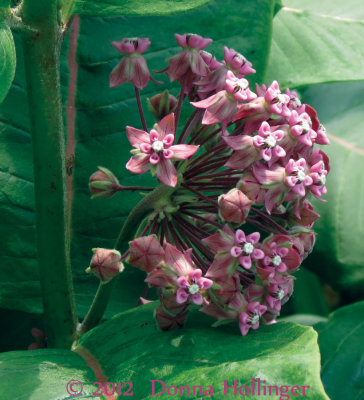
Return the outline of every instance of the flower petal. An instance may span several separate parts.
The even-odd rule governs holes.
[[[151,166],[149,162],[149,154],[139,153],[130,158],[130,159],[126,165],[126,169],[127,169],[131,172],[139,174],[144,173],[149,170]]]
[[[174,113],[171,113],[166,116],[159,122],[155,128],[160,134],[161,136],[161,140],[163,140],[167,135],[172,134],[174,135],[175,131],[175,122]]]
[[[251,257],[249,256],[243,256],[239,258],[239,261],[242,266],[246,269],[250,269],[252,265]]]
[[[191,300],[197,305],[202,305],[203,301],[203,297],[202,297],[201,293],[197,292],[199,293],[196,293],[192,295],[191,296]]]
[[[181,159],[186,159],[196,153],[199,147],[198,145],[197,145],[178,144],[180,145],[174,145],[169,148],[169,150],[173,151],[174,155],[173,158],[183,160]]]
[[[130,126],[126,127],[127,136],[131,145],[136,148],[140,148],[140,145],[144,143],[146,144],[150,144],[150,137],[148,133]]]
[[[157,163],[156,173],[159,180],[168,186],[173,187],[177,186],[177,181],[178,177],[176,169],[172,161],[168,159],[164,159],[162,158],[158,164]]]
[[[178,276],[187,276],[191,271],[192,273],[193,268],[188,259],[184,255],[183,253],[173,246],[167,243],[165,247],[165,257],[166,265],[172,269],[176,272]]]
[[[181,304],[186,302],[189,296],[184,289],[181,288],[177,290],[176,295],[176,299],[177,303]]]

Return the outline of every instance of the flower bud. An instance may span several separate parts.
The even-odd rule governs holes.
[[[292,221],[293,221],[297,224],[305,226],[309,228],[311,228],[316,220],[320,217],[320,215],[314,211],[312,204],[308,201],[306,201],[308,200],[304,201],[302,207],[299,206],[295,207],[294,213],[291,217]]]
[[[92,196],[91,198],[108,198],[113,196],[117,192],[120,185],[117,179],[112,172],[107,169],[103,167],[97,167],[100,169],[93,174],[92,174],[89,180],[89,188],[91,192]]]
[[[90,266],[86,270],[86,272],[92,272],[99,277],[102,282],[107,282],[125,269],[121,260],[121,255],[119,251],[112,249],[97,248],[92,250],[94,254],[91,260]]]
[[[252,173],[249,172],[240,180],[238,184],[238,188],[242,190],[248,198],[256,204],[263,204],[264,202],[264,198],[266,191],[266,190],[262,188],[262,186],[257,180]]]
[[[218,200],[220,213],[223,219],[230,222],[244,223],[249,212],[252,203],[246,195],[238,189],[234,188],[227,193],[220,196]]]
[[[155,313],[155,317],[159,327],[162,331],[174,330],[175,329],[182,328],[185,322],[187,315],[187,311],[184,312],[175,316],[173,316],[167,313],[162,306],[160,306],[156,309]]]
[[[157,121],[161,120],[166,116],[174,111],[177,105],[178,101],[173,95],[169,94],[168,90],[166,90],[162,93],[154,96],[147,100],[149,110],[153,115]]]
[[[298,252],[302,258],[302,260],[306,258],[312,251],[315,244],[316,237],[315,236],[315,232],[311,231],[307,229],[308,230],[303,230],[292,239],[293,243],[293,248],[295,248]]]

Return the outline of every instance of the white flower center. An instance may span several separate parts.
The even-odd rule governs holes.
[[[251,325],[255,325],[259,320],[259,315],[255,314],[251,319]]]
[[[326,176],[322,174],[322,176],[321,174],[319,180],[320,178],[320,181],[321,185],[325,185],[326,183]]]
[[[286,102],[286,97],[280,93],[276,96],[277,101],[282,104],[285,104]]]
[[[281,288],[277,294],[277,298],[280,300],[282,300],[284,296],[284,290],[282,289]]]
[[[265,142],[268,146],[272,148],[273,147],[276,145],[276,139],[271,135],[269,135],[265,140]]]
[[[243,247],[243,251],[248,255],[252,253],[254,249],[254,246],[250,243],[245,243]]]
[[[193,285],[189,286],[188,290],[190,294],[193,294],[191,295],[198,293],[199,291],[199,286],[196,284],[191,284]]]
[[[299,170],[297,173],[297,179],[301,182],[303,182],[306,176],[307,175],[303,172],[305,171]]]
[[[155,152],[159,152],[163,150],[164,149],[164,145],[162,141],[156,140],[158,141],[156,141],[152,144],[152,148]]]
[[[300,107],[302,103],[301,102],[297,97],[292,98],[291,100],[295,105],[296,107]]]
[[[311,127],[310,123],[305,119],[303,119],[301,123],[304,133],[305,131],[306,133],[310,131]]]
[[[248,88],[249,84],[247,80],[243,78],[242,79],[238,79],[236,83],[236,86],[242,90],[246,90]]]
[[[281,264],[282,260],[280,256],[278,255],[274,255],[272,258],[272,264],[275,266],[279,266]]]

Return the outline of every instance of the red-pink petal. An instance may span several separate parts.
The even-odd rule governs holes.
[[[191,300],[197,305],[202,305],[203,301],[203,297],[202,297],[201,293],[197,292],[199,293],[196,293],[192,295],[191,296]]]
[[[126,165],[126,169],[127,169],[131,172],[139,174],[144,173],[150,169],[149,156],[148,154],[140,153],[141,154],[137,154],[130,158],[130,159]]]
[[[172,150],[174,154],[173,158],[178,159],[186,159],[194,154],[198,151],[199,147],[198,145],[197,145],[178,144],[180,145],[174,145],[169,148],[169,150]]]
[[[187,276],[193,269],[193,268],[188,259],[184,255],[183,253],[173,246],[167,243],[165,247],[165,259],[166,263],[170,268],[174,269],[176,273],[180,276]]]
[[[136,148],[139,148],[140,145],[144,143],[146,144],[150,144],[150,137],[148,133],[139,129],[129,126],[126,127],[127,136],[131,145]]]
[[[178,177],[176,169],[171,160],[162,158],[158,164],[157,165],[156,172],[158,179],[166,185],[171,187],[175,187],[177,184]]]
[[[181,288],[177,290],[176,295],[176,299],[177,303],[181,304],[186,302],[189,296],[184,289]]]
[[[159,140],[163,140],[167,135],[172,134],[174,135],[175,131],[175,122],[174,113],[172,113],[166,116],[157,124],[156,129],[160,134],[161,135],[161,139]]]

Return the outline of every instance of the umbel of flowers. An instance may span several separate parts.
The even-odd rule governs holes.
[[[283,93],[275,80],[268,86],[250,86],[247,76],[255,73],[251,63],[235,50],[225,47],[223,60],[219,61],[204,49],[213,41],[194,34],[175,34],[176,39],[182,50],[168,60],[168,64],[160,73],[165,72],[171,81],[178,81],[181,87],[178,99],[165,91],[149,100],[149,107],[156,119],[155,126],[147,127],[139,92],[151,78],[143,52],[151,45],[148,39],[126,39],[112,44],[125,56],[112,72],[110,82],[113,87],[130,81],[134,86],[141,119],[141,127],[126,126],[126,133],[132,148],[132,155],[125,168],[136,174],[152,173],[159,181],[158,187],[165,186],[170,189],[156,204],[147,217],[134,223],[140,224],[138,237],[131,240],[129,250],[118,258],[146,272],[146,283],[158,289],[160,304],[156,311],[156,319],[163,330],[182,326],[190,309],[195,308],[221,321],[238,321],[242,336],[261,325],[274,323],[283,305],[293,293],[294,274],[315,245],[315,235],[312,228],[318,216],[310,202],[312,195],[321,201],[326,191],[325,181],[329,170],[329,158],[317,145],[327,145],[329,141],[314,109],[306,104],[301,104],[296,92],[286,89]],[[90,191],[97,197],[111,197],[118,191],[144,189],[136,187],[122,187],[112,173],[104,167],[90,178]],[[182,106],[192,112],[183,127],[179,120]]]

